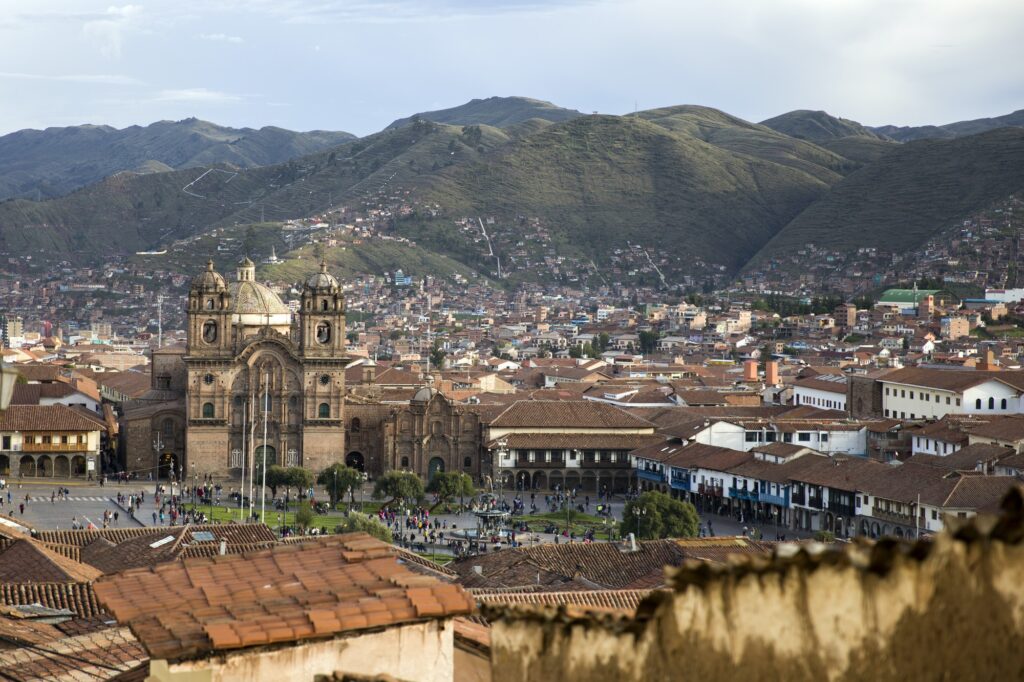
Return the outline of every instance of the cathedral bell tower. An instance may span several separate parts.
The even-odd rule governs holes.
[[[187,315],[188,319],[187,352],[188,356],[218,356],[231,351],[231,309],[232,297],[223,277],[214,270],[213,260],[207,262],[206,270],[194,279],[189,291]]]
[[[344,300],[340,284],[336,278],[327,272],[326,262],[321,262],[319,271],[311,276],[304,284],[300,307],[300,354],[308,358],[344,356],[346,342],[345,311]]]

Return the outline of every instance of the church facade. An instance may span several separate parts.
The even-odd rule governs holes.
[[[162,362],[154,362],[152,399],[126,406],[126,469],[139,472],[157,469],[163,477],[171,473],[176,477],[240,477],[242,470],[265,465],[300,466],[317,471],[345,458],[345,368],[349,361],[345,353],[345,305],[339,281],[328,272],[325,263],[303,284],[298,312],[293,314],[274,292],[255,280],[255,265],[247,257],[238,267],[235,282],[228,283],[210,264],[192,283],[187,302],[187,342],[183,353],[160,353]]]

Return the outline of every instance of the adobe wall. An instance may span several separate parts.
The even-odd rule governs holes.
[[[565,610],[523,611],[502,607],[485,613],[492,621],[492,667],[495,681],[559,679],[565,681],[676,679],[706,682],[743,679],[866,681],[1024,679],[1024,526],[1019,515],[1010,523],[1005,520],[991,535],[970,525],[959,540],[945,533],[928,546],[880,542],[872,548],[851,547],[849,551],[812,557],[804,549],[793,557],[751,566],[715,569],[707,565],[674,571],[675,591],[656,594],[641,605],[636,618],[602,620]]]
[[[874,378],[852,375],[848,377],[846,401],[848,415],[857,418],[883,417],[882,385]]]

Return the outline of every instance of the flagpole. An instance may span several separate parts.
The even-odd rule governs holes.
[[[262,459],[261,508],[261,523],[265,523],[265,508],[266,476],[267,471],[266,462],[267,427],[269,408],[269,372],[264,372],[264,411],[263,434]]]

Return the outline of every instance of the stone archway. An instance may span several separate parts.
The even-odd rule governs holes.
[[[36,464],[38,475],[42,477],[53,477],[54,473],[54,468],[53,461],[50,456],[44,455],[39,457]]]
[[[563,476],[561,472],[555,471],[548,476],[548,485],[552,491],[556,490],[565,491]]]
[[[531,488],[531,477],[529,472],[525,471],[520,471],[516,473],[515,482],[516,488],[517,490],[526,491]]]
[[[578,492],[581,490],[580,477],[579,473],[574,471],[566,472],[565,479],[565,486],[568,491],[577,490]]]
[[[543,471],[533,472],[532,483],[532,487],[537,490],[547,490],[547,475]]]
[[[19,464],[19,474],[23,477],[34,477],[36,474],[36,469],[34,457],[27,455],[21,457]]]
[[[72,474],[76,476],[84,476],[86,473],[86,458],[82,455],[76,455],[72,457],[71,466]]]
[[[587,471],[583,473],[582,480],[582,489],[586,492],[596,492],[596,477],[593,471]]]
[[[445,470],[445,465],[444,460],[440,457],[434,457],[429,460],[428,466],[427,479],[428,481],[432,479],[436,473],[443,473]]]
[[[70,464],[68,458],[62,455],[54,457],[54,477],[70,478]]]
[[[364,456],[359,451],[354,451],[345,456],[345,465],[350,468],[356,469],[364,472],[365,464]]]

